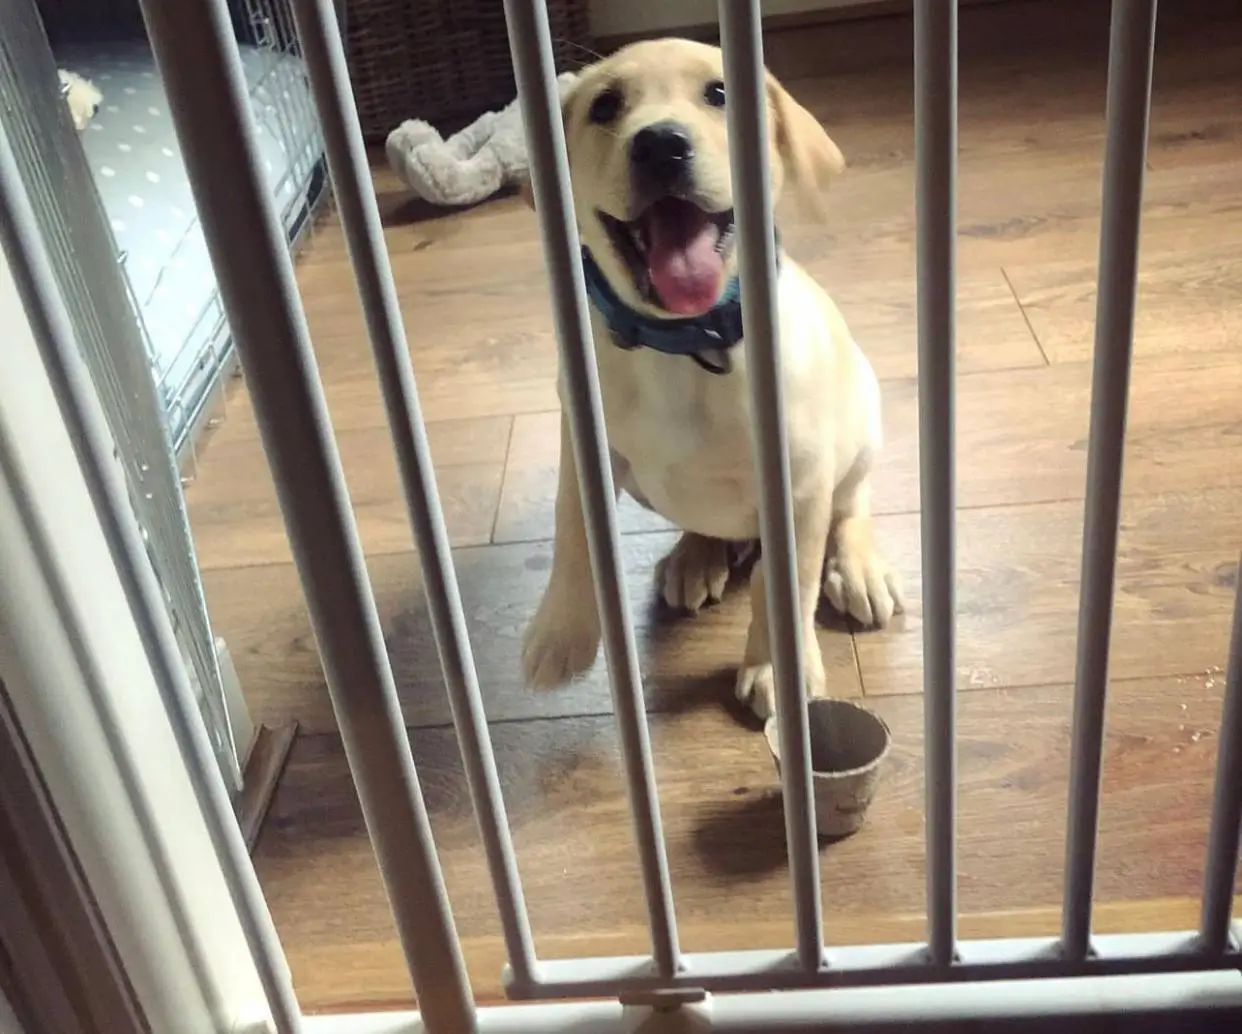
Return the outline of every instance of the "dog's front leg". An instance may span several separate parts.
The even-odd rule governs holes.
[[[825,672],[815,626],[815,615],[832,511],[832,497],[826,492],[822,497],[794,502],[794,543],[796,551],[797,587],[802,630],[802,653],[806,692],[811,696],[822,696],[825,691]],[[736,694],[762,720],[776,713],[776,696],[765,590],[765,570],[769,562],[769,554],[763,553],[751,577],[751,620],[743,662],[737,677]]]
[[[835,513],[828,546],[823,583],[823,594],[838,613],[851,616],[866,628],[884,628],[894,615],[904,612],[904,600],[900,580],[884,559],[877,546],[871,511],[871,491],[868,458],[857,469],[857,476],[848,477],[836,490],[834,502]]]
[[[595,595],[578,479],[567,415],[562,414],[561,423],[559,468],[555,515],[555,535],[551,575],[538,609],[525,635],[523,647],[523,668],[527,684],[533,688],[548,689],[557,687],[589,669],[596,657],[601,639],[601,630]]]

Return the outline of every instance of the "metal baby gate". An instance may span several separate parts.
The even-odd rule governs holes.
[[[1242,805],[1242,581],[1235,606],[1199,930],[1157,935],[1094,936],[1091,930],[1096,830],[1156,0],[1113,0],[1101,247],[1061,936],[1047,939],[959,940],[955,877],[954,235],[955,235],[957,4],[916,0],[918,358],[925,654],[927,913],[926,943],[836,948],[824,944],[803,697],[777,323],[774,314],[775,244],[768,191],[759,0],[719,0],[783,762],[782,770],[796,939],[792,950],[683,954],[679,944],[636,655],[620,567],[620,547],[545,9],[539,0],[505,0],[652,940],[649,957],[537,959],[432,469],[395,291],[353,105],[332,0],[293,0],[338,205],[368,324],[454,718],[509,956],[506,990],[539,1006],[476,1008],[466,975],[282,231],[264,190],[237,58],[222,3],[143,3],[232,328],[238,341],[345,748],[419,1003],[419,1014],[385,1025],[381,1018],[302,1018],[279,943],[204,739],[195,733],[184,670],[166,634],[123,507],[105,476],[107,438],[81,417],[82,385],[66,372],[72,347],[9,152],[0,153],[6,243],[20,253],[28,308],[42,315],[47,364],[77,425],[84,465],[133,600],[149,613],[146,645],[163,684],[174,689],[175,723],[277,1031],[732,1032],[955,1028],[971,1020],[1024,1030],[1053,1017],[1070,1028],[1126,1015],[1129,1030],[1242,1019],[1241,929],[1231,919]]]

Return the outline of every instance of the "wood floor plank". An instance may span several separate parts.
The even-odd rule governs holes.
[[[960,376],[957,397],[957,502],[960,507],[1006,506],[1084,498],[1091,373],[1090,361],[1060,363],[1048,368]],[[1132,496],[1196,491],[1202,487],[1242,486],[1242,363],[1223,364],[1213,358],[1190,354],[1138,360],[1132,370],[1125,456],[1125,490]],[[902,513],[920,509],[917,386],[911,379],[884,384],[885,446],[874,480],[877,513]]]
[[[980,75],[963,99],[959,260],[962,370],[1039,364],[1017,306],[1009,307],[1000,268],[1070,260],[1071,306],[1091,297],[1097,243],[1102,120],[1101,66],[1097,71],[1005,68]],[[427,415],[433,419],[540,411],[555,408],[555,357],[546,281],[532,213],[512,197],[475,210],[404,225],[395,214],[387,238]],[[883,375],[910,376],[913,371],[913,173],[908,97],[895,103],[883,69],[851,91],[828,79],[797,84],[811,109],[844,120],[841,145],[859,156],[833,190],[831,219],[822,227],[789,213],[782,217],[787,245],[834,294]],[[1153,170],[1146,190],[1144,255],[1160,250],[1172,260],[1193,248],[1240,208],[1232,123],[1212,111],[1222,77],[1187,83],[1180,64],[1153,101]],[[353,283],[340,273],[344,257],[339,229],[327,228],[298,270],[333,415],[341,427],[373,426],[383,419]],[[1020,137],[1011,130],[1014,120],[1029,127]],[[1208,334],[1228,341],[1227,328]],[[1013,92],[1026,76],[1030,90]]]
[[[500,326],[491,331],[467,321],[470,330],[464,330],[458,314],[454,339],[420,350],[416,341],[412,346],[412,362],[424,417],[427,421],[486,418],[550,410],[558,405],[556,390],[556,347],[550,318],[536,331]],[[383,400],[359,314],[339,320],[331,337],[322,333],[315,339],[327,404],[334,425],[339,431],[370,429],[385,426]],[[249,428],[255,425],[249,397],[240,393],[227,419]],[[437,316],[442,321],[450,319],[443,310]]]
[[[1028,264],[1049,263],[1095,263],[1098,250],[1100,196],[1098,155],[1035,152],[980,160],[975,166],[962,162],[959,175],[959,237],[957,243],[958,271],[962,276]],[[833,188],[830,217],[825,227],[806,224],[790,229],[782,238],[792,253],[835,292],[843,284],[914,276],[913,167],[902,165],[893,168],[847,172]],[[1143,220],[1143,255],[1192,255],[1206,241],[1231,240],[1237,237],[1217,238],[1224,226],[1237,226],[1242,197],[1236,162],[1196,166],[1192,177],[1185,168],[1155,169],[1147,176]]]
[[[272,724],[295,716],[304,731],[315,733],[335,728],[298,581],[292,564],[272,564],[259,567],[208,570],[203,574],[208,608],[215,632],[226,639],[256,720]],[[550,565],[550,542],[457,550],[454,558],[488,717],[494,720],[612,713],[611,700],[602,656],[584,679],[556,693],[533,693],[522,685],[519,641],[540,597]],[[628,535],[624,542],[626,573],[649,709],[671,712],[707,701],[731,703],[733,676],[744,645],[749,612],[748,593],[732,591],[722,603],[688,619],[668,614],[654,602],[653,567],[675,540],[675,534]],[[369,557],[369,569],[406,722],[415,726],[443,725],[451,721],[415,556],[403,553]],[[830,686],[835,695],[856,696],[860,690],[851,636],[840,629],[819,629]]]
[[[609,718],[495,724],[492,733],[538,949],[545,958],[601,950],[622,955],[647,951],[642,900],[614,729]],[[710,705],[653,717],[652,740],[683,944],[690,951],[788,946],[793,940],[778,777],[760,735],[741,727],[719,707]],[[337,736],[300,739],[255,858],[305,1006],[403,1000],[410,990]],[[1071,692],[1062,686],[1026,691],[980,690],[960,698],[959,869],[961,903],[966,931],[1002,927],[1004,934],[1053,932],[1060,895]],[[1128,926],[1168,923],[1170,907],[1123,910],[1124,903],[1195,897],[1200,886],[1221,688],[1209,679],[1124,681],[1114,685],[1105,754],[1097,898]],[[922,721],[919,697],[899,697],[876,703],[894,732],[894,749],[867,826],[854,838],[820,848],[825,921],[830,944],[918,938],[923,907]],[[476,993],[485,998],[498,996],[497,922],[455,744],[449,729],[414,730],[412,744]],[[323,887],[332,886],[331,908],[323,900]],[[1176,921],[1193,921],[1187,908]]]
[[[970,374],[959,377],[957,406],[958,504],[962,507],[1004,506],[1084,498],[1091,363],[1069,362],[1049,367]],[[1242,487],[1242,363],[1223,364],[1208,355],[1180,354],[1136,361],[1132,375],[1126,455],[1126,489],[1134,495],[1193,491],[1204,485]],[[552,533],[559,447],[559,414],[519,415],[515,420],[496,528],[496,542],[540,540]],[[876,513],[892,514],[919,510],[917,385],[911,378],[884,382],[885,447],[874,477]],[[622,531],[649,530],[667,525],[623,495],[618,515]],[[1170,398],[1184,399],[1186,404],[1170,404]]]
[[[1082,503],[1074,502],[959,512],[957,522],[957,642],[958,682],[961,687],[1034,686],[1073,679],[1080,567]],[[1111,668],[1114,679],[1205,672],[1224,663],[1242,533],[1242,488],[1125,498],[1119,544]],[[864,689],[869,696],[922,692],[922,645],[917,516],[879,517],[876,529],[887,555],[905,579],[909,611],[884,632],[857,636],[857,647]]]
[[[559,411],[535,414],[520,414],[514,418],[513,434],[506,467],[494,538],[497,543],[536,541],[549,538],[553,528],[558,470],[561,416]],[[618,525],[623,533],[672,529],[672,525],[657,514],[643,508],[624,493],[618,501]]]
[[[417,320],[441,328],[433,338],[420,332],[411,336],[412,361],[426,418],[436,420],[556,409],[556,351],[549,314],[521,315],[530,305],[490,300],[475,291],[472,271],[460,272],[450,299],[430,307],[402,299],[408,323]],[[914,283],[911,275],[864,280],[852,275],[836,282],[833,261],[822,256],[807,267],[829,289],[882,376],[912,376],[914,372]],[[960,299],[962,370],[1042,366],[1044,359],[998,266],[962,277]],[[384,419],[382,403],[359,312],[334,310],[321,327],[311,320],[330,410],[336,426],[344,431],[381,425]],[[229,419],[247,425],[253,422],[247,399],[240,396]],[[546,296],[546,284],[540,280],[535,288],[522,288],[523,295]],[[468,307],[472,320],[463,323],[457,315]]]
[[[1038,345],[1000,268],[984,272],[968,273],[959,278],[957,300],[957,359],[959,372],[966,373],[988,370],[1041,367],[1046,364]],[[808,270],[828,290],[880,379],[911,378],[916,375],[916,342],[915,285],[913,279],[850,281],[834,284],[828,272],[821,273],[822,262],[808,264]]]
[[[1242,291],[1242,246],[1228,245],[1145,255],[1140,266],[1134,347],[1136,357],[1218,352],[1236,356],[1242,334],[1242,314],[1236,302]],[[1091,357],[1094,337],[1096,293],[1096,267],[1092,262],[1007,266],[1007,271],[1038,339],[1053,362],[1080,361]],[[1242,235],[1242,201],[1232,213],[1220,212],[1220,218]]]
[[[1098,163],[1104,149],[1107,25],[1097,42],[1068,53],[1050,53],[1041,60],[962,61],[959,88],[959,155],[963,161],[1014,153],[1043,154],[1074,149]],[[1156,169],[1238,156],[1238,114],[1233,107],[1219,103],[1223,90],[1242,88],[1242,40],[1236,18],[1222,25],[1212,47],[1189,50],[1170,46],[1165,22],[1156,56],[1151,115],[1150,163]],[[822,60],[786,86],[829,129],[853,169],[913,162],[913,79],[906,77],[894,82],[894,67],[880,64],[858,70],[836,70],[830,80],[822,76]]]
[[[291,551],[267,462],[256,435],[240,422],[231,421],[221,428],[199,462],[196,479],[186,492],[190,523],[201,568],[289,562]],[[511,425],[510,417],[428,424],[428,432],[440,496],[451,541],[457,546],[489,542],[495,519]],[[391,439],[385,426],[337,432],[336,439],[364,550],[375,555],[410,550],[411,534]]]

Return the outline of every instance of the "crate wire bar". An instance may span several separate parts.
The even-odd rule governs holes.
[[[768,171],[759,0],[720,0],[768,594],[777,677],[796,942],[790,950],[682,953],[677,930],[633,633],[626,608],[610,468],[543,0],[505,0],[648,916],[651,953],[623,958],[536,959],[402,328],[331,0],[297,0],[294,10],[383,389],[439,648],[510,958],[509,997],[546,1003],[526,1008],[475,1008],[324,403],[285,240],[260,174],[235,45],[221,0],[143,6],[222,293],[246,372],[348,758],[421,1013],[300,1019],[278,946],[247,863],[225,837],[231,884],[280,1034],[721,1030],[731,1034],[853,1028],[910,1029],[947,1022],[1012,1021],[1015,1030],[1056,1017],[1071,1026],[1127,1012],[1133,1021],[1171,1015],[1242,1021],[1242,965],[1236,926],[1231,919],[1242,805],[1242,587],[1235,604],[1199,931],[1138,935],[1091,935],[1093,873],[1127,386],[1153,43],[1155,0],[1114,0],[1063,928],[1059,937],[957,940],[954,860],[953,400],[955,167],[956,166],[956,4],[919,0],[916,4],[918,284],[927,704],[928,938],[925,943],[824,948],[783,424],[778,327],[773,310],[776,237],[767,203]],[[186,753],[199,781],[217,777],[206,746],[196,740]],[[179,670],[165,635],[148,644],[169,671]],[[7,176],[1,184],[7,214],[15,205]],[[790,991],[782,996],[708,993]],[[116,516],[123,501],[105,494]]]

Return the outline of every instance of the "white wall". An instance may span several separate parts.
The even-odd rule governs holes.
[[[718,0],[590,0],[591,30],[598,37],[672,31],[717,21]],[[858,5],[866,0],[761,0],[764,16],[795,14]]]

